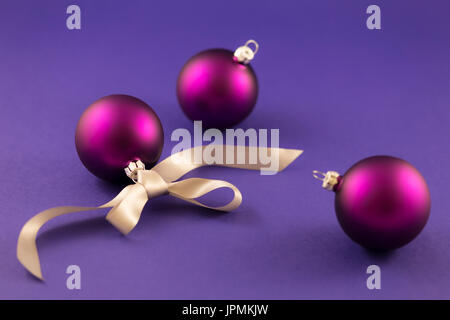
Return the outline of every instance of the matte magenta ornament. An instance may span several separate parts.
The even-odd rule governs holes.
[[[325,174],[317,171],[313,173],[315,177],[323,181],[323,187],[335,192],[335,209],[338,220],[345,233],[356,242],[367,248],[377,250],[388,250],[402,247],[414,239],[424,227],[429,217],[431,204],[429,191],[426,182],[418,170],[406,161],[398,158],[387,156],[374,156],[362,160],[354,165],[342,176],[334,171],[330,171]]]
[[[257,79],[252,67],[248,64],[253,58],[258,49],[258,44],[250,39],[244,46],[238,48],[235,52],[224,49],[214,49],[203,51],[192,57],[184,66],[179,75],[177,83],[177,97],[183,111],[193,121],[200,120],[205,127],[223,128],[232,127],[247,117],[254,108],[258,94],[258,86]],[[250,49],[249,44],[256,46],[254,50]]]
[[[126,95],[110,95],[97,100],[84,111],[77,125],[75,137],[76,148],[81,161],[88,170],[99,178],[111,181],[126,181],[127,177],[124,170],[130,162],[140,160],[149,168],[155,165],[161,154],[164,142],[163,130],[160,120],[152,108],[140,99]]]

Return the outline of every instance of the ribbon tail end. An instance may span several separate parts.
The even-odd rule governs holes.
[[[294,153],[293,151],[293,158],[292,162],[293,161],[301,155],[304,151],[305,150],[301,150],[293,149]]]
[[[304,152],[303,150],[295,149],[284,149],[283,152],[283,156],[281,156],[281,158],[279,172],[283,171],[286,167],[287,167],[294,161]]]
[[[44,282],[44,278],[43,278],[41,269],[39,259],[38,257],[25,257],[20,254],[20,252],[17,252],[17,257],[19,261],[25,269],[35,277]]]

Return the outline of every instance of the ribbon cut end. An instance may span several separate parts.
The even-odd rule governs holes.
[[[279,172],[283,171],[289,165],[304,152],[303,150],[293,149],[281,149],[279,150],[282,152],[282,156],[280,153],[280,165]]]
[[[35,259],[29,257],[25,257],[21,255],[19,251],[17,253],[17,257],[19,261],[25,268],[29,272],[35,277],[42,281],[44,281],[44,279],[42,275],[41,269],[39,261],[35,261]]]

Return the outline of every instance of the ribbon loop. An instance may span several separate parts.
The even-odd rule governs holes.
[[[175,197],[200,206],[211,209],[222,211],[231,211],[239,207],[242,201],[242,193],[233,185],[225,181],[197,178],[192,178],[172,183],[169,187],[169,194]],[[213,206],[208,206],[196,200],[198,198],[220,188],[228,188],[232,190],[234,194],[233,199],[229,203],[224,206],[217,207]]]

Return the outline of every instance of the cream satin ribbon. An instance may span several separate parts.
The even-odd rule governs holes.
[[[222,164],[211,164],[204,162],[203,157],[198,162],[193,160],[195,152],[202,152],[208,146],[201,146],[184,150],[169,157],[162,161],[150,170],[135,169],[135,184],[125,187],[114,199],[107,203],[96,207],[66,206],[50,208],[37,214],[25,223],[19,235],[17,246],[17,258],[27,270],[39,279],[43,280],[36,242],[37,235],[41,227],[50,220],[58,216],[70,213],[96,210],[103,208],[112,208],[105,218],[122,233],[126,235],[137,225],[142,211],[147,201],[151,198],[166,194],[206,208],[223,211],[230,211],[238,208],[242,200],[242,196],[239,190],[233,185],[225,181],[197,178],[192,178],[176,181],[190,171],[203,166],[214,165],[253,170],[259,170],[266,167],[262,162],[258,152],[274,153],[278,154],[279,166],[277,172],[281,171],[299,156],[304,151],[294,149],[266,148],[234,146],[234,158],[240,152],[245,154],[245,161],[249,162],[249,154],[255,151],[258,156],[255,164],[248,163],[240,164],[226,164],[226,157],[227,147],[223,146],[224,151]],[[219,207],[211,207],[194,200],[218,188],[230,188],[234,193],[234,197],[227,205]]]

